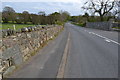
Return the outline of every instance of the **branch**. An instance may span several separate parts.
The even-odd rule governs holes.
[[[107,11],[107,6],[106,4],[105,12],[103,12],[103,16],[104,15],[109,12],[114,8],[115,2],[113,0],[112,5]]]

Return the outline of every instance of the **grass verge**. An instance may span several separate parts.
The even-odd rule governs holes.
[[[80,23],[72,22],[72,24],[82,27],[85,27],[86,24],[84,23]]]

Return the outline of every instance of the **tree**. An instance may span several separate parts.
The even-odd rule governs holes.
[[[15,13],[15,10],[11,7],[4,7],[3,10],[3,12],[11,13]]]
[[[39,17],[38,15],[39,19],[37,20],[39,20],[39,24],[46,24],[46,15],[44,11],[42,11],[38,12]]]
[[[82,8],[86,10],[90,10],[89,11],[91,10],[95,13],[93,14],[98,13],[99,15],[102,22],[104,17],[104,16],[109,13],[111,12],[115,5],[115,0],[111,1],[112,0],[89,0],[91,1],[87,1]]]
[[[2,22],[2,12],[0,12],[0,25]]]
[[[38,19],[39,19],[38,15],[35,14],[31,14],[30,18],[32,23],[38,25],[39,23]]]
[[[40,11],[39,13],[38,11],[38,15],[46,16],[44,15],[46,15],[44,11]]]
[[[88,20],[86,21],[89,21],[89,14],[87,12],[82,16],[84,17]]]
[[[46,18],[46,24],[55,24],[55,21],[53,15],[48,15]]]
[[[113,14],[115,18],[117,16],[120,17],[120,1],[115,1],[115,6],[113,10]]]
[[[9,15],[7,13],[3,12],[2,13],[2,20],[4,23],[8,23],[9,19]]]
[[[22,16],[23,16],[23,20],[24,24],[25,24],[30,21],[30,19],[29,12],[27,11],[23,11]]]
[[[69,17],[69,13],[66,11],[61,11],[59,12],[55,12],[49,15],[50,17],[51,19],[52,17],[52,21],[50,18],[52,24],[63,24],[63,22],[67,21]]]
[[[118,4],[118,18],[120,21],[120,2],[119,0],[117,6]]]
[[[60,11],[61,17],[61,21],[63,22],[67,20],[69,18],[70,14],[66,11]]]
[[[49,15],[52,17],[53,20],[52,21],[53,25],[54,24],[58,21],[60,21],[60,16],[61,14],[57,12],[55,12]]]
[[[3,20],[2,18],[3,22],[13,21],[12,22],[14,23],[16,17],[15,12],[15,10],[11,7],[4,7],[2,13]]]
[[[22,13],[16,13],[16,20],[15,20],[17,24],[21,24],[23,21],[23,17]]]

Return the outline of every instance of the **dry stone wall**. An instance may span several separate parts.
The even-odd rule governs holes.
[[[110,26],[111,26],[110,22],[87,22],[86,27],[91,28],[104,30],[110,30]]]
[[[35,31],[27,32],[17,33],[14,35],[8,36],[2,39],[2,46],[0,46],[0,51],[3,53],[0,53],[1,57],[0,55],[0,61],[1,61],[0,65],[1,71],[1,75],[6,75],[6,73],[11,72],[10,69],[11,67],[15,66],[14,68],[20,65],[25,61],[29,59],[32,55],[34,55],[39,48],[43,46],[44,46],[45,43],[49,40],[54,38],[63,28],[63,26],[57,26],[59,25],[54,26],[50,25],[52,26],[45,26],[45,28],[41,28]]]
[[[120,27],[120,23],[116,23],[111,21],[106,21],[104,22],[87,22],[86,26],[87,28],[91,28],[96,29],[105,30],[110,31],[108,30],[113,30],[114,27]]]

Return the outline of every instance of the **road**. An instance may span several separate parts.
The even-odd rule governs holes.
[[[120,45],[118,42],[118,34],[117,32],[109,31],[105,31],[93,29],[79,27],[71,24],[70,23],[66,23],[65,26],[65,28],[56,39],[48,43],[49,44],[42,49],[25,64],[18,70],[11,75],[10,78],[55,78],[62,75],[62,77],[67,78],[117,78],[118,76],[118,46]]]

